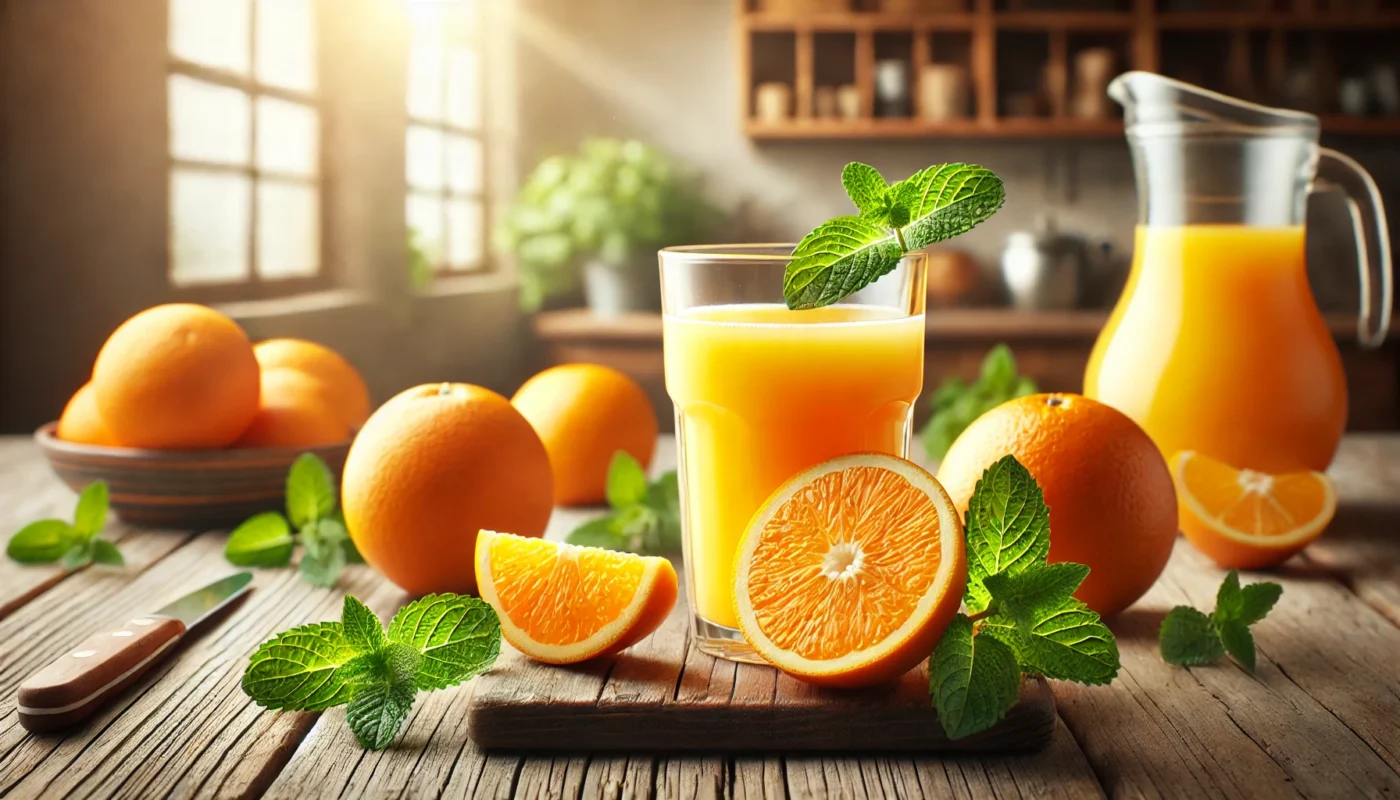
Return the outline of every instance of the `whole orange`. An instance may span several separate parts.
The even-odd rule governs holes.
[[[371,415],[354,440],[344,467],[341,496],[346,525],[353,541],[367,562],[404,590],[417,594],[439,592],[476,593],[474,554],[478,532],[483,529],[534,537],[543,535],[552,511],[552,481],[548,456],[533,429],[505,398],[479,386],[443,383],[414,387],[392,398]]]
[[[280,338],[260,342],[254,346],[255,356],[262,369],[289,368],[300,370],[327,383],[333,409],[350,428],[359,428],[370,415],[370,397],[366,384],[357,370],[337,352],[323,345],[305,340],[290,338]]]
[[[608,468],[616,451],[625,450],[647,468],[655,450],[658,428],[654,409],[644,390],[633,379],[614,369],[596,364],[567,364],[546,369],[525,382],[510,401],[533,426],[549,455],[554,477],[554,500],[559,505],[597,504],[605,499]]]
[[[1126,415],[1102,403],[1074,394],[1038,394],[1009,401],[980,416],[953,442],[936,475],[963,515],[983,470],[1009,453],[1028,469],[1043,491],[1051,519],[1049,562],[1074,562],[1088,565],[1092,571],[1074,595],[1103,616],[1117,613],[1145,594],[1166,567],[1177,533],[1177,501],[1171,476],[1165,461],[1147,434]]]
[[[310,375],[294,369],[264,369],[261,374],[260,408],[251,425],[235,443],[234,447],[309,447],[342,442],[350,438],[350,429],[329,401],[325,384]]]
[[[115,446],[115,442],[107,431],[98,412],[92,386],[88,383],[81,387],[67,403],[58,423],[55,434],[61,440],[77,443],[106,446]]]
[[[97,358],[91,382],[101,418],[114,440],[124,446],[164,449],[222,448],[234,442],[250,425],[259,408],[259,369],[249,338],[234,321],[208,307],[190,304],[168,304],[141,311],[118,327],[103,346]]]

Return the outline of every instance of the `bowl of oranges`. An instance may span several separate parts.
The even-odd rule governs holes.
[[[254,344],[235,321],[209,307],[191,304],[168,304],[141,311],[116,329],[99,352],[89,381],[72,396],[58,421],[44,425],[34,434],[55,473],[75,491],[98,479],[108,483],[113,511],[125,522],[150,527],[199,528],[231,526],[257,512],[281,507],[289,465],[303,452],[315,453],[339,476],[354,433],[370,414],[369,393],[361,376],[341,355],[322,345],[301,339],[273,339]]]

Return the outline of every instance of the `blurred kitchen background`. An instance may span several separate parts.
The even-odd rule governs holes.
[[[844,163],[864,160],[895,180],[938,161],[980,162],[1005,178],[1008,203],[991,221],[934,253],[930,270],[926,394],[951,374],[972,378],[990,346],[1005,341],[1042,390],[1078,390],[1091,345],[1127,273],[1136,213],[1133,177],[1118,108],[1103,91],[1125,69],[1150,69],[1259,102],[1308,110],[1323,117],[1324,143],[1352,155],[1374,175],[1390,208],[1393,238],[1400,200],[1400,0],[558,0],[5,0],[0,5],[0,431],[22,433],[58,416],[109,331],[136,310],[179,299],[219,305],[259,338],[288,334],[322,341],[342,351],[365,374],[378,401],[414,383],[460,379],[508,393],[547,363],[584,360],[611,364],[641,379],[670,429],[662,377],[655,257],[657,246],[712,241],[794,241],[817,223],[851,210],[838,181]],[[1400,348],[1360,351],[1354,344],[1358,285],[1350,219],[1340,197],[1316,195],[1309,209],[1309,269],[1315,292],[1344,351],[1355,429],[1395,429],[1400,416]]]

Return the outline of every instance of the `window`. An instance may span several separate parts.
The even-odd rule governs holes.
[[[315,283],[322,273],[320,172],[320,116],[317,105],[315,0],[170,0],[168,85],[170,174],[169,232],[169,279],[177,288],[236,287],[234,294],[242,297],[281,293]]]
[[[406,134],[406,222],[419,247],[439,273],[461,273],[483,268],[486,214],[484,174],[482,42],[478,32],[482,3],[420,3],[413,6],[413,36],[409,52],[406,104],[409,122]]]

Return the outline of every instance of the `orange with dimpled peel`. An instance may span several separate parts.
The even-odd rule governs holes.
[[[505,640],[529,657],[548,663],[568,664],[619,652],[644,639],[666,620],[678,598],[678,580],[674,569],[668,560],[482,530],[476,541],[476,581],[482,598],[497,611]]]
[[[740,544],[736,566],[736,612],[744,636],[767,662],[803,681],[826,686],[855,687],[893,680],[927,659],[958,609],[967,583],[963,529],[953,503],[936,479],[912,462],[889,455],[870,453],[838,457],[798,474],[775,492],[755,513]]]

